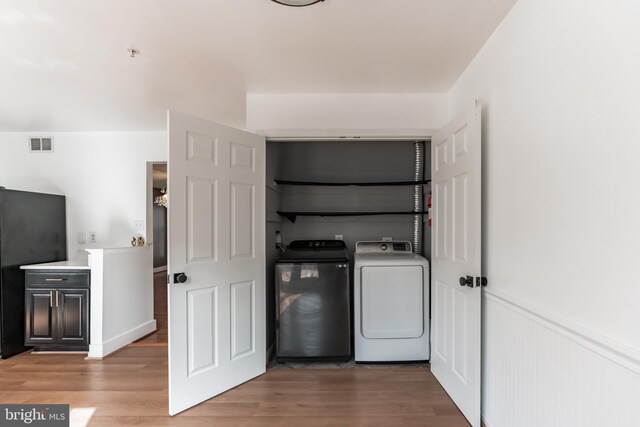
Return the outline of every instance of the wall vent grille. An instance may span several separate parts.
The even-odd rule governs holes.
[[[53,137],[29,137],[29,148],[30,152],[38,153],[41,152],[53,152]]]

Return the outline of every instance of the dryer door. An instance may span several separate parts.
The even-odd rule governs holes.
[[[419,266],[371,266],[362,268],[361,278],[362,290],[361,299],[362,333],[365,338],[372,339],[398,339],[417,338],[422,336],[424,332],[424,301],[423,268]]]

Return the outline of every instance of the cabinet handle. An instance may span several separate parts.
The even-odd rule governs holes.
[[[53,307],[53,291],[50,291],[50,307]]]
[[[58,307],[58,295],[59,293],[56,289],[56,307]]]
[[[65,280],[67,279],[61,278],[46,278],[45,281],[54,282],[60,282]]]

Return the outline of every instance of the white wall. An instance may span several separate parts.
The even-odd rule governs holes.
[[[153,276],[152,267],[153,251],[151,246],[90,250],[89,266],[91,267],[90,330],[90,340],[89,357],[103,357],[124,346],[154,331],[156,327],[153,310]]]
[[[487,301],[485,345],[485,392],[484,413],[488,426],[533,425],[601,425],[608,415],[607,425],[640,425],[640,420],[625,409],[637,404],[627,396],[640,396],[640,380],[630,380],[640,373],[640,309],[640,289],[637,271],[640,199],[640,128],[637,123],[640,112],[640,3],[627,1],[565,0],[519,0],[453,88],[450,95],[451,117],[478,98],[483,104],[483,273],[489,278],[488,292],[529,305],[541,330],[520,325]],[[572,334],[552,333],[538,320],[547,318],[550,312],[559,322],[594,345],[588,349],[606,357],[595,358],[576,353],[576,359],[566,358],[567,341],[578,342]],[[536,356],[525,351],[553,354],[557,365],[552,369],[541,369]],[[618,355],[627,360],[629,381],[622,383],[620,374],[609,375],[620,366]],[[594,402],[586,395],[615,392],[616,399]],[[560,384],[565,378],[557,373],[571,371],[572,381]],[[534,422],[541,411],[545,411],[548,422]],[[539,347],[533,349],[516,343],[536,342]],[[598,414],[590,418],[581,417],[581,412]],[[592,378],[587,382],[579,381],[580,374]],[[510,311],[520,315],[515,302]]]
[[[246,128],[268,136],[416,136],[431,135],[432,131],[441,127],[447,120],[448,99],[446,94],[418,94],[247,94],[247,117]]]
[[[146,161],[166,161],[166,132],[84,132],[79,133],[48,133],[43,135],[54,137],[54,152],[31,154],[28,150],[27,138],[36,133],[0,133],[0,186],[20,190],[64,194],[67,203],[68,258],[86,257],[85,248],[127,246],[135,233],[134,220],[146,220]],[[96,231],[98,243],[81,245],[76,244],[78,231]]]

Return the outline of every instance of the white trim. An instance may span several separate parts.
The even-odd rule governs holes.
[[[492,427],[492,426],[487,420],[484,415],[485,414],[482,414],[481,419],[481,425],[485,427]]]
[[[640,375],[640,350],[602,335],[594,331],[574,323],[568,320],[529,304],[505,293],[484,288],[482,295],[530,319],[551,330],[560,334],[585,347],[617,363]]]
[[[88,358],[102,358],[127,345],[153,332],[157,329],[156,320],[152,320],[138,326],[115,337],[102,344],[90,344],[89,349]]]
[[[88,264],[91,268],[90,285],[89,293],[90,297],[89,305],[90,309],[89,314],[89,324],[90,348],[93,343],[101,343],[103,340],[103,330],[102,323],[104,316],[103,304],[104,290],[104,249],[85,249],[88,254]]]
[[[154,274],[157,273],[165,271],[167,271],[167,267],[166,265],[164,266],[157,267],[153,269]]]

